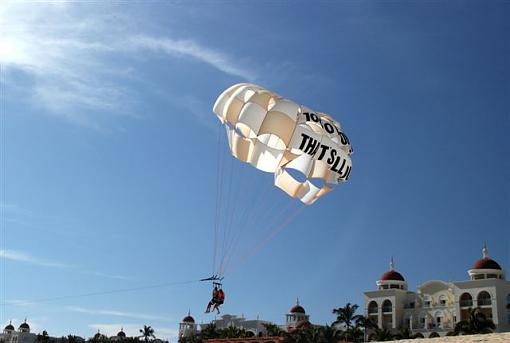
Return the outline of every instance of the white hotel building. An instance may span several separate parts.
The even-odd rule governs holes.
[[[426,337],[435,332],[442,336],[454,329],[456,322],[467,319],[469,308],[479,307],[496,325],[496,332],[503,332],[510,331],[510,281],[506,280],[505,272],[497,262],[489,258],[487,248],[482,249],[483,258],[475,262],[472,268],[468,270],[469,280],[456,282],[445,282],[437,280],[428,281],[418,287],[416,292],[408,291],[407,283],[402,275],[394,269],[393,259],[390,264],[390,270],[383,274],[377,283],[377,290],[365,292],[365,315],[373,318],[379,327],[390,329],[394,332],[403,327],[409,327],[413,333],[421,333]]]

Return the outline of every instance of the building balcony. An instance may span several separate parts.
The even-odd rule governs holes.
[[[491,305],[491,299],[479,299],[478,301],[478,305],[481,306],[486,306]]]

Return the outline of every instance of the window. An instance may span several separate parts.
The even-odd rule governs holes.
[[[447,299],[446,295],[440,295],[439,299],[439,303],[441,306],[445,306],[447,303]]]
[[[487,274],[487,279],[497,279],[498,276],[495,274]]]
[[[491,298],[490,294],[486,291],[481,291],[478,295],[477,299],[478,305],[479,306],[491,305]]]
[[[378,312],[378,306],[376,302],[375,301],[371,301],[368,306],[368,313],[371,314],[377,314]]]
[[[473,276],[474,281],[475,280],[484,279],[485,277],[485,275],[483,274],[477,274]]]
[[[382,307],[382,312],[392,312],[392,302],[389,300],[387,299],[383,302]]]
[[[461,307],[472,307],[473,305],[472,296],[468,293],[463,293],[459,299],[459,303]]]

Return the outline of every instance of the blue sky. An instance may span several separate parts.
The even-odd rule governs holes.
[[[26,316],[36,332],[44,329],[56,336],[71,333],[90,336],[98,329],[113,335],[122,325],[130,335],[145,323],[154,326],[159,337],[174,338],[181,318],[190,310],[200,323],[214,317],[202,314],[210,294],[210,285],[193,282],[143,290],[38,302],[33,300],[196,280],[211,273],[216,204],[218,152],[225,153],[224,137],[219,145],[220,124],[210,109],[222,90],[237,82],[254,82],[307,106],[332,115],[342,124],[354,147],[351,180],[303,211],[288,226],[250,255],[253,245],[300,207],[271,186],[272,177],[229,159],[224,167],[224,206],[236,210],[232,218],[222,210],[222,221],[240,235],[225,282],[227,300],[223,311],[280,322],[298,296],[315,324],[334,321],[331,309],[351,302],[363,305],[362,291],[373,289],[392,255],[411,288],[429,279],[464,280],[486,241],[491,255],[506,269],[510,268],[509,242],[510,214],[510,142],[510,44],[509,3],[504,1],[422,2],[235,2],[223,1],[159,2],[3,2],[0,6],[0,51],[2,99],[2,302],[1,321],[20,323]]]

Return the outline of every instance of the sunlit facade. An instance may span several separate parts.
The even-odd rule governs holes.
[[[445,282],[437,280],[428,281],[419,286],[416,292],[409,291],[407,283],[402,275],[396,271],[392,260],[390,264],[390,270],[384,273],[377,282],[377,290],[365,292],[365,315],[370,317],[382,328],[386,328],[395,332],[402,328],[407,327],[414,333],[422,333],[426,338],[435,333],[443,336],[448,332],[453,330],[457,322],[467,319],[470,308],[479,307],[483,313],[495,323],[497,332],[503,332],[510,331],[510,281],[506,280],[505,272],[496,261],[489,258],[487,247],[482,250],[482,259],[475,262],[472,268],[468,270],[469,280],[456,282]]]

